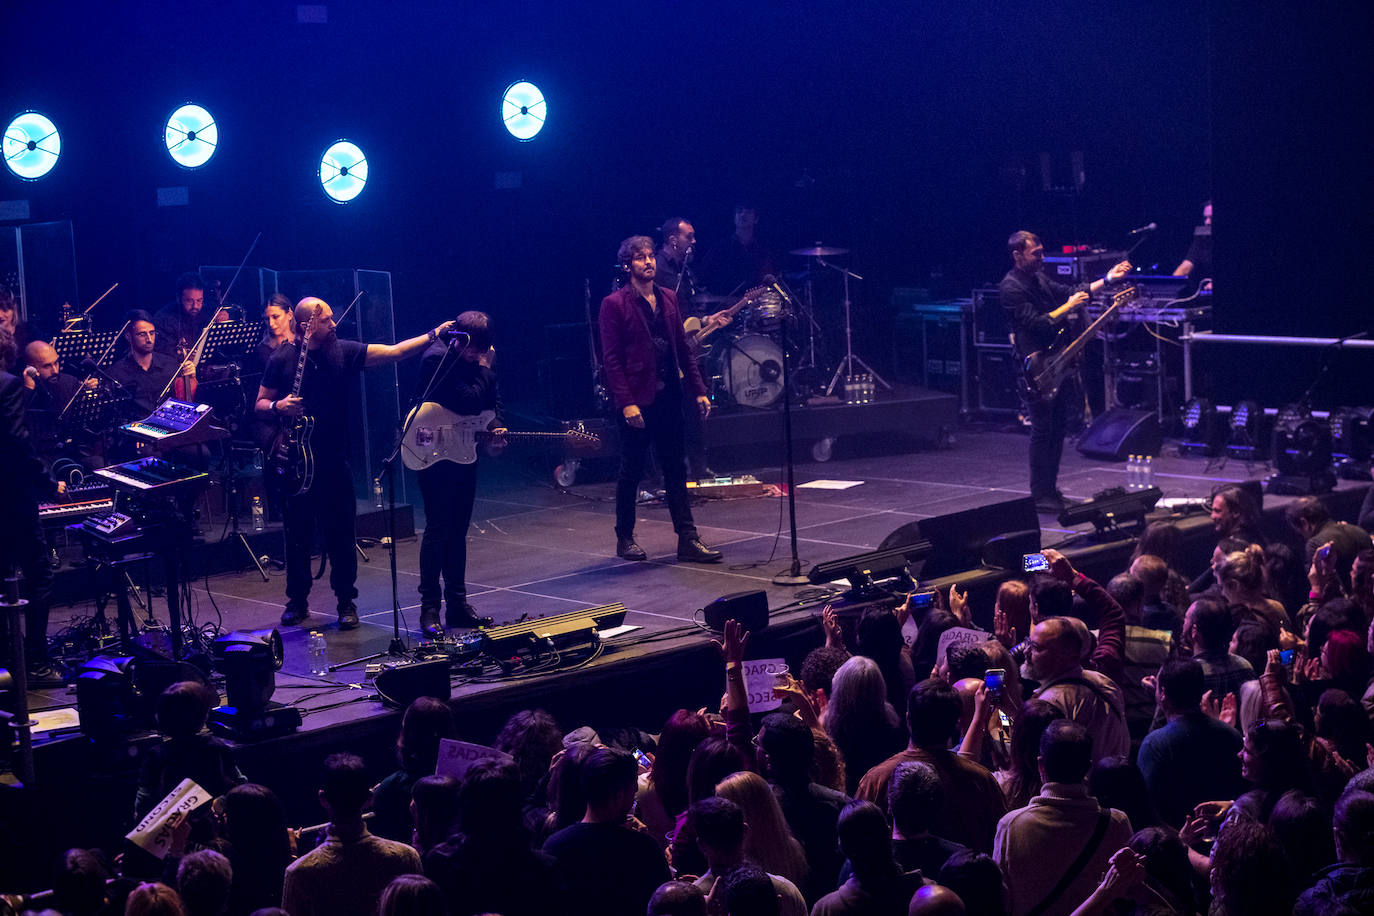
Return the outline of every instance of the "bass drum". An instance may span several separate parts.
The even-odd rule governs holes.
[[[728,344],[720,346],[721,373],[725,389],[737,405],[755,408],[766,408],[778,401],[782,395],[783,352],[778,343],[768,337],[757,335],[746,335]]]

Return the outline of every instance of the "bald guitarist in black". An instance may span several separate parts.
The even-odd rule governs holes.
[[[351,420],[348,407],[349,385],[355,385],[362,369],[392,363],[419,353],[453,324],[449,321],[425,334],[390,345],[365,343],[338,338],[331,307],[321,299],[309,296],[295,305],[294,316],[306,349],[304,362],[297,343],[283,343],[274,351],[264,372],[255,407],[258,417],[288,420],[305,414],[315,419],[310,444],[314,462],[313,479],[307,491],[299,494],[288,481],[284,517],[287,575],[287,603],[281,618],[282,626],[300,625],[309,615],[308,598],[312,582],[310,549],[316,527],[320,529],[330,564],[330,585],[336,596],[339,628],[346,631],[359,627],[356,604],[357,560],[355,550],[356,501],[348,457]],[[292,394],[299,366],[300,395]]]
[[[1067,346],[1077,335],[1071,320],[1075,311],[1088,303],[1091,294],[1110,282],[1118,281],[1132,269],[1128,260],[1116,264],[1104,277],[1091,282],[1087,287],[1071,287],[1051,279],[1043,273],[1044,249],[1039,237],[1027,231],[1017,231],[1007,240],[1013,266],[999,283],[1000,299],[1015,338],[1016,352],[1023,359],[1032,353]],[[1063,450],[1063,439],[1076,412],[1080,417],[1084,397],[1077,376],[1069,376],[1051,399],[1031,398],[1028,406],[1031,420],[1030,465],[1030,491],[1040,511],[1057,515],[1065,506],[1065,498],[1056,483]]]

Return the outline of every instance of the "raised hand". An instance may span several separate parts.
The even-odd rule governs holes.
[[[967,627],[971,625],[971,612],[968,607],[967,592],[959,590],[957,584],[951,584],[949,591],[949,600],[950,610],[959,621],[961,625]]]
[[[837,611],[828,603],[822,610],[822,623],[825,636],[825,646],[833,648],[844,648],[843,631],[839,621]]]
[[[711,640],[721,653],[727,664],[743,662],[747,645],[748,634],[737,620],[731,619],[725,622],[722,640]]]
[[[999,607],[994,607],[994,636],[1008,648],[1015,646],[1017,642],[1017,633],[1016,628],[1010,626],[1006,612]]]
[[[1072,585],[1076,579],[1077,573],[1068,558],[1058,551],[1051,548],[1047,548],[1041,551],[1050,564],[1050,574],[1060,580]]]

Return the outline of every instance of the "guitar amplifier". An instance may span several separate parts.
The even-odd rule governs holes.
[[[1045,255],[1043,271],[1051,278],[1061,283],[1073,285],[1102,278],[1109,269],[1126,258],[1126,252],[1118,250],[1094,250],[1061,255]]]
[[[998,287],[985,287],[972,290],[972,304],[973,345],[978,348],[1011,350],[1010,327],[1005,310],[1001,303]]]
[[[977,408],[979,412],[990,413],[1012,414],[1020,412],[1023,408],[1017,386],[1021,370],[1021,360],[1009,347],[1004,349],[979,348],[976,352],[977,386]]]

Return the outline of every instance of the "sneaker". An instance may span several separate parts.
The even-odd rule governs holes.
[[[355,629],[359,627],[360,623],[357,613],[356,605],[351,601],[338,606],[338,628],[342,631]]]
[[[307,603],[301,602],[289,601],[286,606],[281,616],[280,621],[283,626],[295,626],[301,624],[310,614]]]
[[[64,687],[65,679],[61,670],[51,662],[45,661],[27,666],[27,687],[31,690],[39,690],[59,688]]]

